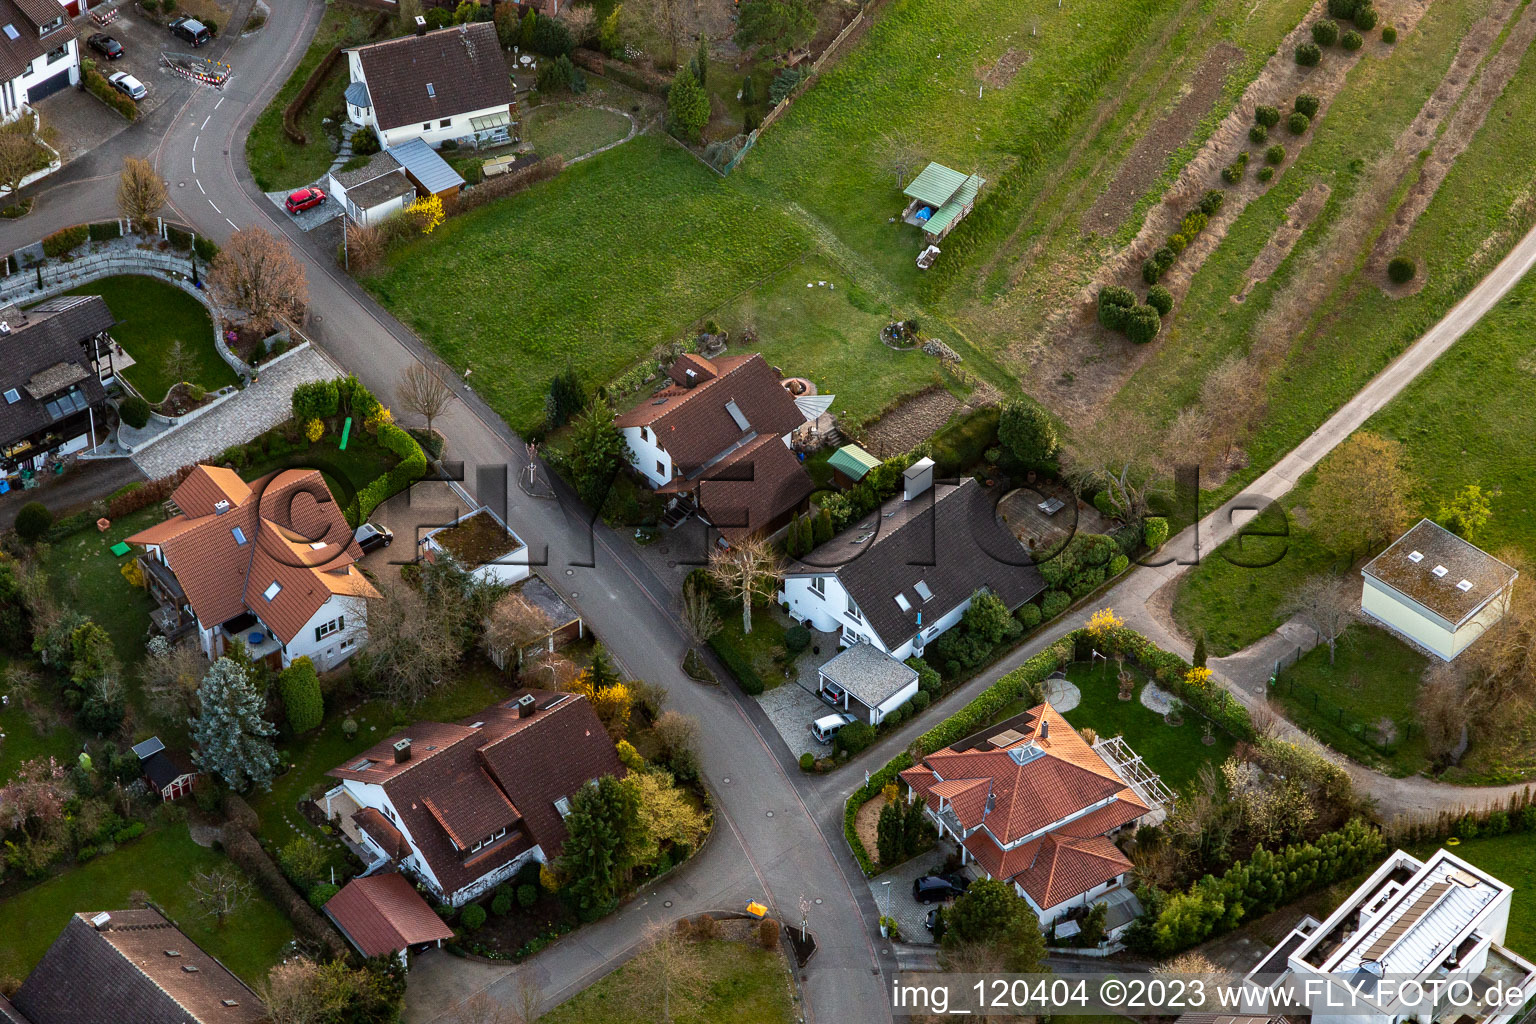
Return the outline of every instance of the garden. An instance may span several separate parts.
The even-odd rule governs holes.
[[[535,153],[541,156],[558,156],[568,162],[602,147],[624,139],[631,129],[631,122],[627,117],[609,110],[577,103],[544,103],[529,110],[524,118],[523,130]]]

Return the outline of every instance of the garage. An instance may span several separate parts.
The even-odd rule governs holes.
[[[29,103],[34,103],[66,88],[70,83],[70,76],[68,66],[57,74],[27,89]]]

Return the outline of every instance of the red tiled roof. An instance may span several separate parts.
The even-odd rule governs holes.
[[[248,486],[230,471],[199,465],[172,495],[182,514],[127,538],[130,543],[159,546],[163,561],[175,575],[201,625],[210,628],[250,611],[287,644],[334,593],[371,598],[379,595],[353,564],[362,554],[319,470],[283,470],[264,476]],[[280,587],[270,600],[264,595],[274,582]],[[229,502],[228,510],[218,510],[220,500]]]
[[[410,852],[409,844],[400,830],[377,809],[369,807],[360,810],[352,816],[352,821],[381,847],[390,858],[398,860],[408,856]]]
[[[962,825],[968,829],[981,823],[985,810],[987,798],[991,789],[990,779],[972,779],[940,782],[932,786],[930,792],[932,796],[946,801]]]
[[[769,529],[784,514],[799,507],[814,489],[814,484],[796,456],[777,434],[767,434],[744,446],[705,472],[697,485],[699,502],[705,516],[727,540],[734,541]]]
[[[984,831],[978,831],[967,837],[963,845],[992,878],[1009,879],[1031,867],[1042,840],[1036,839],[1007,851],[1002,850]]]
[[[1132,869],[1133,865],[1107,837],[1099,836],[1088,838],[1059,838],[1052,833],[1040,840],[1041,847],[1032,864],[1015,879],[1042,910],[1047,910]]]
[[[350,882],[325,904],[324,911],[365,956],[377,956],[396,953],[410,946],[451,938],[453,933],[402,875],[390,873],[357,878]]]

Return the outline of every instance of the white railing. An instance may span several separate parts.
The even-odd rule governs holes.
[[[1093,744],[1093,750],[1103,758],[1149,808],[1160,809],[1170,814],[1176,804],[1176,798],[1157,773],[1153,772],[1120,735],[1106,739],[1101,739]]]

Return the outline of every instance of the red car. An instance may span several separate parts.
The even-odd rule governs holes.
[[[320,188],[308,187],[293,192],[287,199],[285,204],[289,213],[295,214],[314,207],[324,202],[327,196]]]

